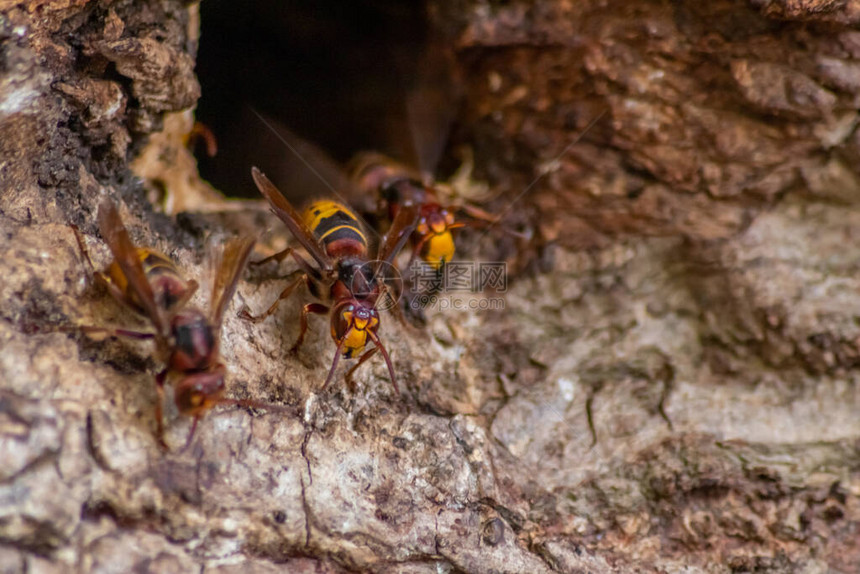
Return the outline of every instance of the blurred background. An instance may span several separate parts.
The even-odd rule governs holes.
[[[328,0],[309,2],[262,0],[249,3],[230,0],[208,0],[200,5],[202,29],[196,70],[204,93],[197,106],[197,119],[210,128],[218,140],[219,154],[211,159],[197,149],[201,175],[226,194],[251,198],[259,195],[248,174],[251,165],[257,165],[277,182],[291,153],[258,115],[262,115],[273,129],[286,127],[298,136],[315,143],[338,162],[345,162],[356,150],[375,149],[408,161],[408,128],[404,120],[404,97],[414,80],[415,65],[427,37],[424,3],[407,3],[390,0],[365,0],[345,3]],[[304,195],[314,195],[317,191],[309,188]]]

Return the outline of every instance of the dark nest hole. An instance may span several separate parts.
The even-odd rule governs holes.
[[[273,127],[284,126],[298,136],[312,142],[341,164],[357,151],[375,149],[405,160],[402,145],[409,128],[405,120],[404,97],[414,80],[416,64],[427,39],[427,17],[423,3],[404,3],[393,0],[286,2],[279,0],[259,0],[247,3],[230,0],[208,0],[201,3],[201,35],[197,66],[203,94],[197,109],[197,120],[209,127],[218,140],[218,156],[208,159],[199,144],[197,151],[201,175],[228,196],[259,197],[250,176],[250,166],[257,165],[278,184],[284,169],[296,169],[290,150],[257,115],[263,116]],[[318,194],[317,190],[284,190],[293,196]]]

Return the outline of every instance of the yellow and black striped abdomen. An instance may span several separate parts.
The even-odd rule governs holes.
[[[155,250],[140,247],[136,249],[136,254],[143,268],[144,273],[152,289],[156,303],[165,311],[169,311],[177,303],[185,299],[190,285],[180,274],[179,270],[167,256]],[[128,281],[118,264],[113,261],[108,270],[109,279],[122,292],[127,302],[138,311],[142,312],[143,308],[134,289],[129,289]]]
[[[357,216],[347,207],[339,203],[328,200],[320,200],[312,203],[305,209],[303,216],[305,224],[310,228],[329,256],[337,258],[350,255],[363,256],[367,254],[367,240]]]

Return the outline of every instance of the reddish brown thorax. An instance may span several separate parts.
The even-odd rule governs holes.
[[[174,344],[167,366],[172,372],[181,374],[179,379],[175,384],[175,400],[179,411],[187,415],[198,416],[219,402],[224,392],[226,369],[219,359],[217,339],[207,317],[197,309],[188,309],[176,313],[171,322],[171,332]]]
[[[216,364],[218,356],[216,338],[212,328],[206,316],[201,312],[195,309],[186,309],[175,314],[171,322],[171,333],[174,341],[173,350],[168,362],[170,370],[179,372],[200,371],[208,369]]]
[[[432,187],[426,186],[418,180],[404,177],[383,184],[379,189],[378,193],[387,207],[389,220],[393,222],[402,204],[409,203],[421,206],[421,211],[437,209],[442,209],[437,201],[435,191]]]

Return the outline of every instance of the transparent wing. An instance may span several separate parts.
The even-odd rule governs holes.
[[[388,232],[384,238],[377,253],[378,260],[390,263],[403,247],[416,226],[419,212],[418,206],[412,203],[404,203],[400,208]]]
[[[259,139],[265,143],[268,159],[266,165],[272,165],[271,173],[285,194],[298,202],[311,198],[328,197],[333,196],[351,204],[358,194],[344,168],[317,145],[299,136],[279,121],[255,110],[251,110],[261,124]]]
[[[168,329],[167,321],[162,311],[156,302],[153,292],[135,248],[122,221],[116,206],[112,201],[106,199],[99,205],[98,216],[98,224],[100,232],[128,282],[129,289],[133,290],[145,313],[153,323],[159,336],[166,337]]]
[[[452,124],[456,116],[462,97],[462,84],[460,80],[453,51],[439,40],[429,43],[416,68],[417,74],[414,83],[406,96],[406,109],[417,166],[426,180],[433,177],[446,144]]]
[[[322,269],[329,270],[333,267],[331,261],[321,247],[311,231],[305,224],[300,215],[273,183],[257,168],[252,167],[252,176],[259,190],[269,202],[273,211],[284,223],[296,239],[318,263]]]
[[[221,241],[218,236],[213,236],[210,240],[208,248],[209,268],[209,279],[212,283],[210,303],[210,321],[216,332],[220,329],[224,314],[234,294],[241,276],[246,267],[255,242],[254,238],[246,237],[234,238],[225,242]]]

